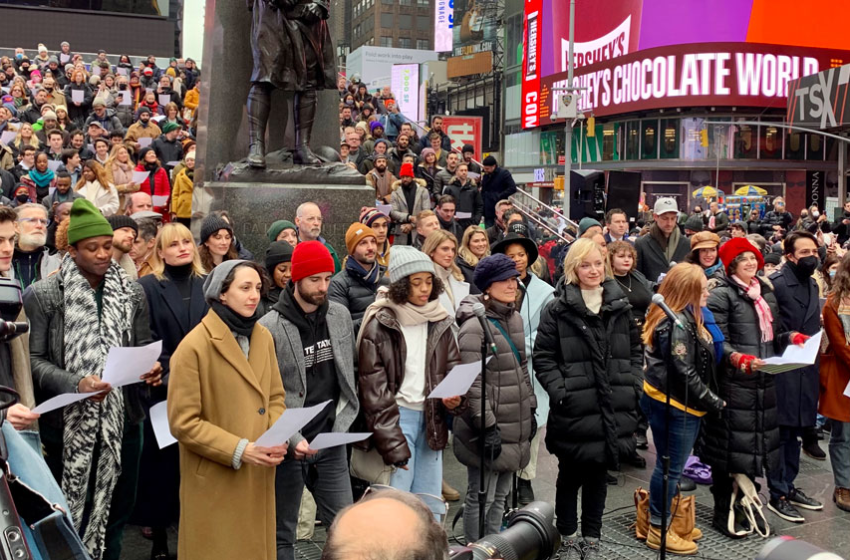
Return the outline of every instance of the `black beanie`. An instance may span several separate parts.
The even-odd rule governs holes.
[[[233,232],[232,228],[225,220],[218,216],[210,215],[203,220],[200,232],[200,243],[204,244],[213,234],[222,229],[226,229],[232,236]]]
[[[265,261],[265,267],[269,275],[273,277],[275,267],[280,263],[291,262],[294,248],[289,242],[281,240],[273,242],[270,244],[266,252]]]
[[[491,155],[487,155],[489,156],[485,157],[482,163],[485,166],[495,166],[497,165],[497,161],[495,157]]]
[[[127,227],[133,229],[138,236],[138,224],[134,219],[128,216],[116,214],[105,218],[115,232],[119,229]]]
[[[781,264],[781,260],[782,254],[774,252],[769,252],[764,257],[764,264],[770,264],[777,265]]]

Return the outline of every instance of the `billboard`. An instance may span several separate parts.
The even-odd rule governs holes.
[[[841,127],[850,124],[850,111],[848,111],[848,90],[850,90],[850,65],[846,65],[839,68],[834,68],[796,80],[791,83],[788,97],[786,119],[790,125],[803,126],[818,129],[828,129]]]
[[[765,50],[764,54],[786,54],[794,56],[794,48],[850,50],[850,38],[837,22],[846,21],[850,14],[850,3],[843,0],[822,0],[815,9],[801,9],[799,2],[788,0],[653,0],[598,0],[594,2],[576,2],[575,42],[573,62],[577,75],[586,67],[604,64],[645,50],[708,43],[738,43],[730,52],[735,53],[749,45],[771,45],[775,50]],[[525,31],[523,49],[523,80],[522,89],[523,127],[538,126],[539,114],[534,104],[542,94],[538,80],[567,72],[568,60],[569,11],[566,0],[525,0]],[[724,50],[714,47],[714,53]],[[809,56],[799,51],[797,56]]]
[[[395,97],[400,112],[409,119],[419,121],[419,64],[393,65],[391,79],[391,89]]]
[[[453,30],[453,57],[472,55],[485,52],[492,52],[496,49],[498,25],[498,2],[494,0],[454,0],[454,20],[455,24]]]
[[[434,52],[448,52],[452,51],[453,32],[453,0],[434,0]]]
[[[483,118],[478,116],[465,116],[455,115],[455,116],[443,116],[443,128],[452,141],[452,149],[460,151],[465,144],[471,144],[475,150],[473,158],[479,162],[482,158],[483,124]]]

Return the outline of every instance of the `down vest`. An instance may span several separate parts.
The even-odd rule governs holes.
[[[517,471],[527,466],[530,460],[530,444],[533,415],[537,405],[527,368],[522,319],[513,305],[505,305],[490,299],[487,304],[486,318],[497,321],[501,329],[490,323],[490,329],[497,348],[497,353],[487,364],[485,427],[498,425],[501,436],[502,453],[487,467],[492,471],[501,472]],[[478,376],[468,392],[469,408],[466,413],[455,419],[453,430],[455,436],[453,450],[459,461],[467,466],[479,467],[479,440],[481,416],[481,376]],[[476,302],[484,302],[483,296],[466,296],[461,302],[457,314],[457,320],[460,327],[459,340],[462,363],[480,362],[483,333],[480,322],[475,318],[471,308]],[[509,343],[502,333],[503,329],[510,337],[520,356],[518,361]]]
[[[724,366],[718,373],[719,397],[726,401],[726,406],[719,416],[711,414],[706,416],[698,451],[702,461],[723,472],[742,473],[752,477],[760,476],[765,470],[777,467],[779,458],[779,431],[777,421],[777,400],[774,375],[757,371],[750,374],[744,374],[732,366],[729,360],[734,351],[764,359],[781,353],[788,342],[788,333],[784,332],[776,298],[769,283],[760,278],[762,295],[769,307],[773,316],[774,341],[763,342],[754,303],[732,279],[726,277],[710,294],[708,306],[724,336]]]
[[[542,312],[535,342],[533,358],[536,377],[548,393],[551,402],[546,439],[547,449],[561,459],[580,465],[594,465],[616,469],[619,465],[619,457],[633,455],[639,391],[642,380],[642,353],[638,330],[631,316],[631,306],[616,282],[610,279],[603,282],[603,304],[598,316],[587,310],[579,288],[574,285],[562,285],[559,294]]]
[[[379,272],[379,281],[375,283],[368,283],[361,276],[350,270],[343,265],[343,269],[333,276],[329,284],[328,295],[331,300],[341,304],[349,310],[353,323],[354,335],[358,334],[363,316],[367,308],[375,301],[378,288],[389,285],[389,280],[384,274],[384,266]]]

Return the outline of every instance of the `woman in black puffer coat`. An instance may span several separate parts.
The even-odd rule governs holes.
[[[778,468],[780,435],[777,420],[777,401],[774,375],[753,369],[753,358],[758,360],[781,354],[789,342],[789,334],[783,328],[777,301],[770,283],[755,275],[763,266],[762,254],[743,237],[729,241],[720,248],[720,257],[726,270],[726,276],[712,292],[707,304],[724,336],[724,367],[718,373],[719,397],[728,403],[720,415],[707,415],[697,453],[703,462],[711,466],[715,507],[713,526],[728,536],[735,537],[726,530],[732,488],[730,474],[741,473],[754,480],[769,470]],[[760,295],[770,311],[770,329],[762,328],[754,299],[742,285],[750,285],[754,281],[759,283]]]
[[[580,239],[571,246],[564,265],[565,284],[542,312],[534,347],[533,360],[536,377],[549,395],[551,406],[547,424],[546,444],[548,451],[559,458],[556,498],[557,527],[563,537],[561,557],[567,557],[581,549],[585,558],[591,549],[597,554],[607,490],[606,469],[618,469],[620,456],[627,456],[634,453],[634,433],[637,426],[638,387],[642,381],[642,354],[639,333],[631,315],[631,307],[623,292],[613,279],[598,246],[590,239]],[[582,527],[584,543],[581,547],[577,540],[577,495],[582,487]]]

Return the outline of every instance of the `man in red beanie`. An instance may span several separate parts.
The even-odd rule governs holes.
[[[404,162],[401,168],[399,181],[393,183],[391,198],[391,218],[396,223],[401,224],[400,234],[396,235],[394,245],[411,245],[411,232],[416,223],[416,215],[422,211],[431,209],[430,195],[423,181],[415,179],[413,164],[409,162]]]
[[[308,407],[332,400],[317,416],[289,440],[289,455],[278,467],[275,486],[278,559],[294,560],[294,547],[301,498],[305,484],[316,500],[319,517],[324,526],[329,527],[337,513],[353,502],[345,445],[315,451],[308,445],[319,433],[348,431],[359,411],[359,401],[355,385],[355,339],[351,316],[344,306],[328,299],[329,282],[334,271],[334,261],[328,249],[318,240],[300,242],[293,251],[291,263],[292,278],[273,307],[259,322],[272,333],[289,408]]]

